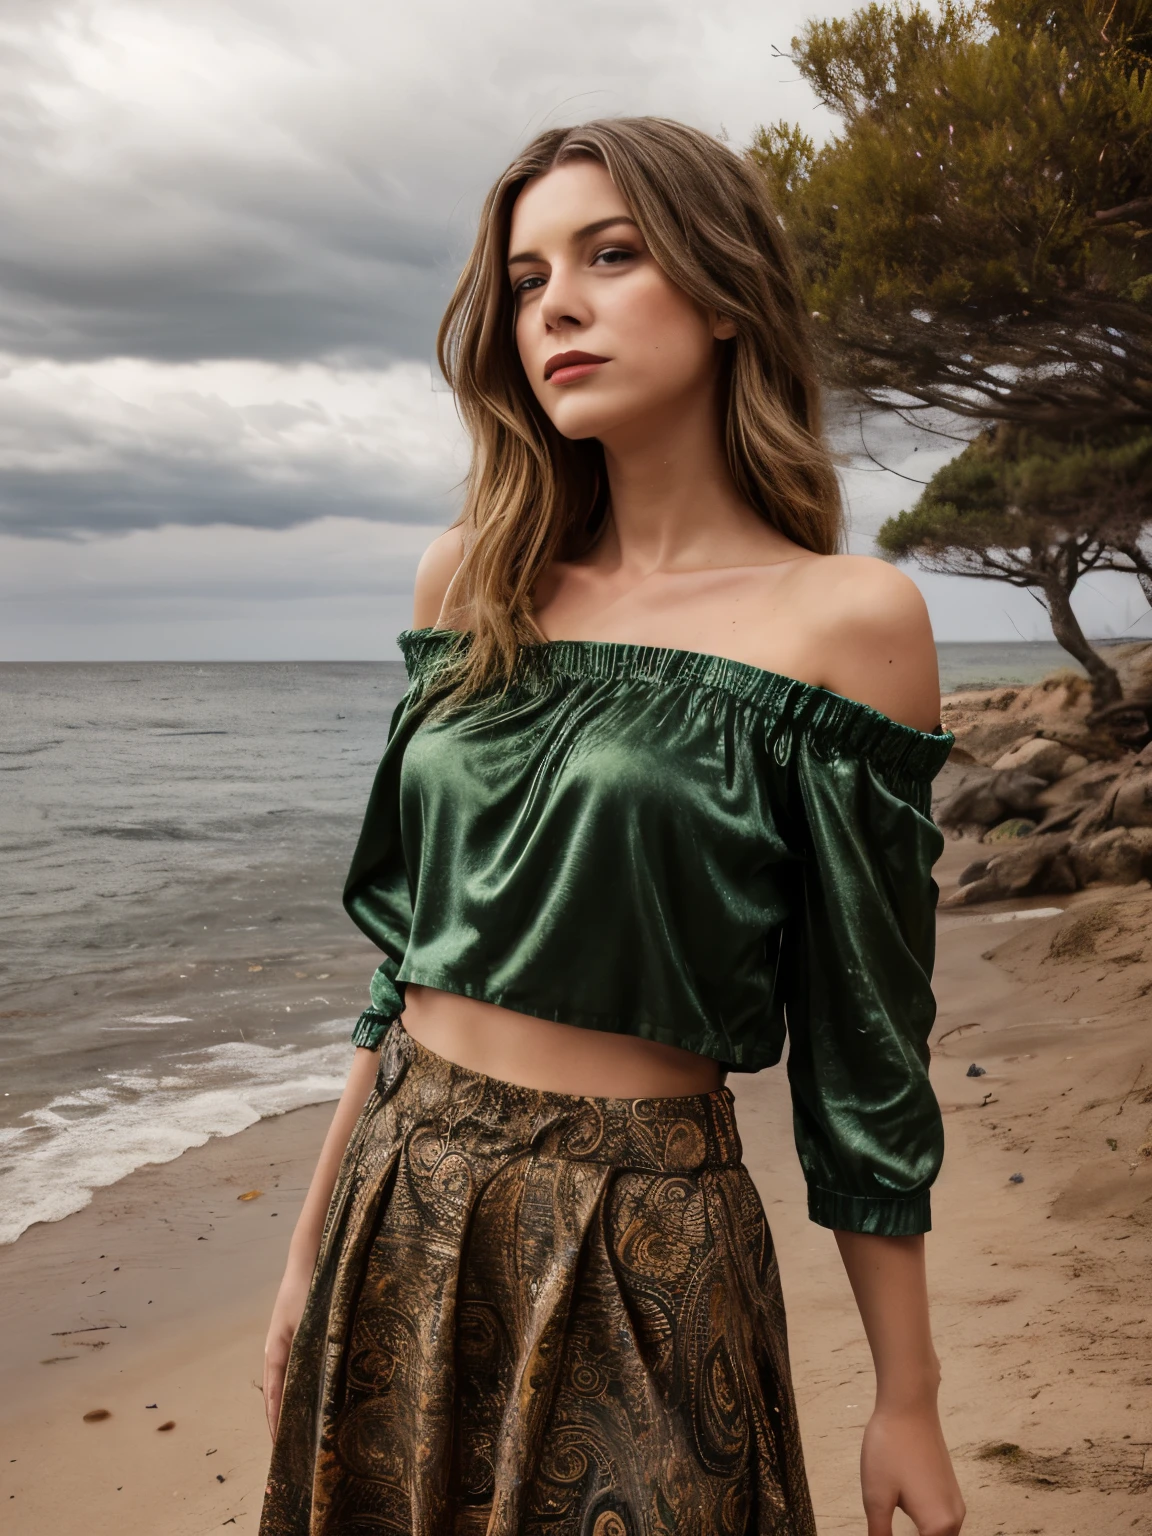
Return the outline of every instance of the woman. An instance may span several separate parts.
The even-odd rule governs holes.
[[[265,1394],[275,1444],[263,1536],[379,1531],[626,1536],[814,1532],[790,1382],[778,1272],[762,1207],[742,1162],[725,1073],[772,1066],[788,1037],[796,1136],[814,1220],[834,1230],[876,1362],[877,1397],[862,1449],[868,1536],[887,1535],[897,1505],[931,1536],[959,1531],[964,1511],[936,1413],[938,1365],[930,1336],[922,1240],[942,1148],[939,1112],[927,1079],[934,898],[929,782],[946,757],[930,628],[915,586],[881,562],[841,555],[838,485],[820,430],[816,383],[797,282],[780,227],[756,171],[706,135],[668,121],[632,118],[541,134],[489,195],[476,244],[442,325],[440,357],[475,445],[464,513],[420,563],[413,630],[401,637],[412,685],[397,710],[344,896],[350,914],[383,950],[349,1078],[295,1233],[268,1340]]]

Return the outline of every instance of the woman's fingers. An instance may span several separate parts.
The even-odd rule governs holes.
[[[912,1521],[919,1536],[958,1536],[965,1517],[965,1508],[935,1411],[894,1412],[877,1408],[865,1429],[861,1466],[863,1502],[867,1521],[867,1536],[891,1536],[895,1508],[901,1508]]]
[[[270,1341],[265,1352],[263,1379],[263,1391],[267,1421],[271,1436],[275,1439],[279,1419],[289,1345],[280,1340]]]
[[[266,1341],[264,1355],[263,1386],[266,1416],[271,1434],[275,1440],[282,1403],[286,1373],[293,1341],[299,1327],[311,1275],[290,1266],[278,1292]]]

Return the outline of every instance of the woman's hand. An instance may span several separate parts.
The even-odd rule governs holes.
[[[936,1410],[941,1368],[931,1339],[923,1236],[893,1237],[837,1231],[836,1238],[859,1309],[876,1366],[876,1405],[865,1431],[861,1455],[861,1481],[868,1536],[892,1536],[893,1510],[900,1507],[915,1523],[920,1536],[956,1536],[966,1514]]]
[[[326,1215],[338,1175],[339,1168],[353,1130],[375,1083],[379,1061],[378,1053],[362,1047],[355,1050],[346,1086],[337,1106],[290,1242],[287,1268],[276,1299],[265,1347],[263,1384],[266,1418],[274,1439],[278,1425],[289,1353],[303,1312],[322,1239]]]
[[[915,1524],[920,1536],[958,1536],[966,1511],[935,1407],[888,1409],[878,1405],[865,1428],[861,1454],[861,1482],[868,1536],[892,1536],[892,1517],[896,1508],[902,1509]]]
[[[280,1413],[286,1371],[291,1346],[300,1322],[308,1293],[311,1275],[290,1262],[278,1291],[265,1344],[263,1375],[263,1393],[267,1420],[271,1436],[275,1439]]]

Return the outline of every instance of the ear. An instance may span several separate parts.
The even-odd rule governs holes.
[[[734,338],[737,334],[737,327],[734,321],[727,317],[717,315],[714,320],[713,329],[714,340],[726,340]]]

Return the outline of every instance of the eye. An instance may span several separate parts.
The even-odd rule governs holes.
[[[598,264],[614,265],[621,264],[634,259],[636,253],[625,247],[609,247],[597,253],[593,260],[593,265]]]
[[[545,280],[542,276],[537,274],[528,276],[513,284],[513,294],[518,297],[526,292],[533,291],[537,285],[543,286]]]

